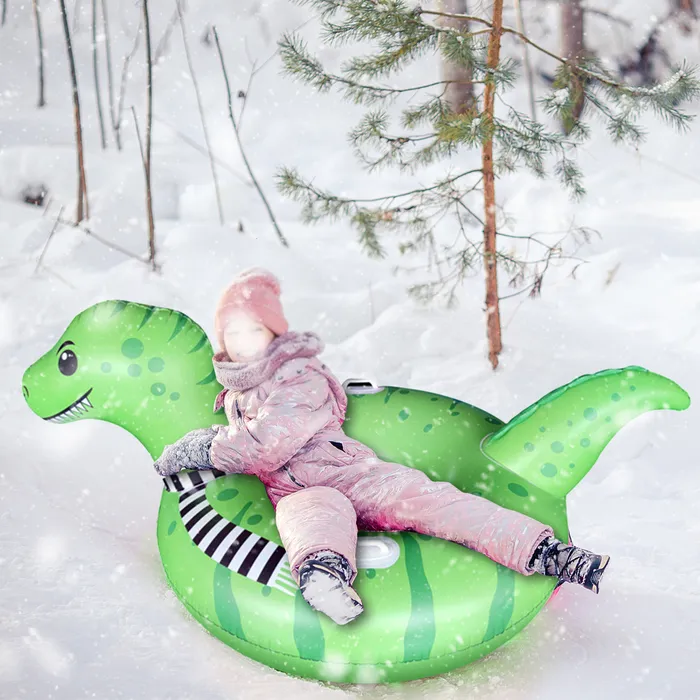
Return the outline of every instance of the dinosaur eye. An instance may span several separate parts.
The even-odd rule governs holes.
[[[69,376],[75,373],[77,369],[78,363],[77,357],[73,351],[67,349],[62,351],[59,357],[58,364],[59,371],[64,375]]]

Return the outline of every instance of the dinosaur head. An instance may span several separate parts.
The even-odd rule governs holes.
[[[112,365],[106,360],[111,354],[112,339],[106,328],[99,332],[100,324],[86,322],[93,307],[76,316],[52,348],[25,371],[22,381],[23,394],[30,408],[44,420],[56,423],[72,422],[86,417],[103,419],[108,414],[109,404],[104,399],[112,391],[110,384]]]
[[[23,377],[23,393],[30,408],[47,422],[65,423],[87,418],[95,418],[121,426],[137,437],[152,454],[159,454],[164,445],[172,443],[189,430],[225,420],[212,414],[214,399],[221,388],[216,379],[212,364],[212,348],[204,331],[186,315],[174,310],[119,300],[109,300],[89,307],[76,316],[50,350],[27,369]]]

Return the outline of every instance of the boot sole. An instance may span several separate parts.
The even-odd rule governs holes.
[[[301,592],[303,597],[312,608],[323,613],[339,625],[347,624],[361,614],[364,610],[361,600],[353,588],[344,584],[334,576],[318,569],[310,573]]]

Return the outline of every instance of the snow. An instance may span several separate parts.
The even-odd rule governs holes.
[[[481,661],[442,676],[395,686],[336,687],[286,676],[235,653],[192,620],[166,584],[156,545],[155,522],[162,486],[144,449],[127,432],[95,420],[63,426],[43,423],[27,408],[20,389],[23,370],[50,347],[77,312],[103,299],[120,298],[177,308],[195,318],[213,338],[213,310],[220,293],[240,270],[260,264],[279,276],[290,328],[318,332],[327,344],[322,357],[338,377],[372,377],[379,383],[420,388],[457,397],[507,419],[552,389],[588,372],[637,364],[678,381],[696,402],[700,396],[700,194],[700,124],[681,135],[649,115],[642,122],[649,136],[638,152],[613,146],[599,123],[579,159],[589,194],[578,205],[571,202],[552,177],[541,181],[521,171],[497,181],[498,202],[512,218],[505,230],[557,242],[573,221],[601,233],[578,248],[567,238],[564,251],[587,260],[571,275],[576,260],[551,265],[539,299],[516,296],[501,304],[504,347],[498,372],[490,370],[485,339],[483,277],[477,271],[459,288],[457,309],[419,306],[406,296],[406,286],[435,278],[426,272],[393,274],[394,265],[425,264],[421,258],[401,258],[388,240],[386,260],[367,260],[347,223],[301,224],[298,205],[281,197],[273,185],[278,166],[295,166],[323,189],[368,197],[410,188],[411,177],[388,170],[367,176],[347,148],[346,132],[359,121],[364,109],[281,77],[277,58],[262,67],[247,90],[253,59],[260,67],[274,52],[277,37],[308,22],[308,9],[280,0],[240,0],[236,3],[190,0],[186,16],[190,42],[219,169],[226,224],[220,227],[208,159],[178,137],[176,131],[203,145],[202,128],[177,26],[154,73],[153,187],[160,272],[74,228],[60,226],[46,250],[42,269],[34,269],[61,206],[68,220],[74,215],[76,186],[71,97],[57,2],[43,4],[48,106],[36,110],[35,40],[30,3],[8,2],[8,25],[0,30],[0,409],[3,452],[0,482],[0,698],[130,698],[167,699],[466,698],[495,699],[692,698],[700,685],[700,525],[696,403],[685,412],[655,411],[623,427],[569,499],[571,530],[576,543],[613,557],[599,596],[568,585],[515,640]],[[76,48],[82,102],[92,232],[138,257],[147,253],[143,175],[129,107],[135,105],[143,133],[145,109],[142,43],[131,65],[123,122],[124,151],[101,151],[91,68],[89,3],[82,2]],[[234,92],[249,90],[241,131],[249,158],[291,246],[282,247],[247,176],[229,121],[216,49],[199,41],[211,22],[218,27]],[[630,33],[595,15],[588,36],[599,51],[615,45],[619,57],[640,42],[668,3],[598,2],[598,7],[634,21]],[[140,18],[137,3],[109,1],[117,77]],[[669,27],[663,40],[673,59],[700,63],[695,39]],[[326,66],[336,70],[349,50],[319,46],[313,21],[300,29]],[[555,3],[543,12],[549,28],[526,15],[526,27],[537,41],[555,46]],[[154,47],[165,31],[175,6],[151,3]],[[47,210],[22,203],[21,191],[43,183],[50,189]],[[506,99],[528,114],[528,97],[521,83]],[[410,79],[432,78],[435,66],[426,58]],[[435,166],[415,180],[424,182],[443,172]],[[551,63],[530,53],[536,67],[552,71]],[[517,57],[521,47],[509,36],[503,44]],[[463,164],[478,163],[477,152],[466,154]],[[502,294],[512,292],[501,272]]]

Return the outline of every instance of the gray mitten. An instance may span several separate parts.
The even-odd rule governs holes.
[[[210,450],[213,439],[217,435],[219,425],[214,427],[194,430],[186,434],[175,443],[165,447],[161,455],[154,463],[155,470],[162,476],[169,476],[183,469],[213,469],[210,457]]]

